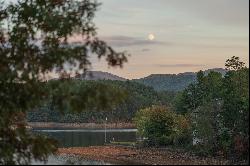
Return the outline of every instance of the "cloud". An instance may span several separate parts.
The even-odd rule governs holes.
[[[137,1],[133,0],[120,1],[114,0],[102,0],[105,8],[107,2],[108,6],[112,7],[111,13],[119,13],[118,15],[124,18],[130,17],[129,21],[133,20],[133,16],[142,16],[139,18],[150,18],[153,22],[152,18],[157,17],[156,19],[161,16],[154,15],[159,12],[164,13],[165,10],[167,16],[172,15],[177,13],[195,19],[199,18],[203,21],[207,21],[211,22],[215,24],[244,26],[249,26],[249,0],[153,0],[141,0]],[[129,23],[138,25],[141,21],[137,21],[129,22]]]
[[[180,0],[160,0],[162,4],[162,5],[166,5],[171,6],[188,14],[190,14],[195,17],[201,17],[199,18],[208,20],[217,24],[234,25],[240,25],[249,26],[249,0],[202,0],[204,1],[198,0],[184,0],[186,1]]]
[[[144,52],[147,52],[151,50],[152,49],[150,49],[145,48],[140,51]]]
[[[125,36],[111,36],[109,37],[101,37],[100,39],[104,40],[105,41],[112,46],[119,47],[137,46],[154,45],[172,45],[172,43],[168,42],[159,41],[155,40],[151,41],[146,39],[133,37]],[[144,51],[148,51],[148,49],[144,49]]]
[[[197,64],[157,64],[153,66],[155,66],[165,68],[173,68],[178,67],[176,68],[185,67],[202,67],[205,65]]]

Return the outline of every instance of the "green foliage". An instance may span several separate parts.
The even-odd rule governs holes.
[[[4,112],[0,111],[0,135],[1,133],[0,142],[0,163],[9,165],[14,164],[30,164],[30,160],[33,159],[45,161],[49,155],[57,150],[57,142],[49,138],[42,136],[35,136],[26,131],[26,128],[24,120],[24,114],[20,112]]]
[[[68,82],[56,81],[49,81],[48,83],[52,90],[57,86],[56,90],[61,89],[58,93],[61,98],[64,92],[68,89],[72,89],[76,94],[86,94],[83,99],[80,95],[75,99],[80,99],[85,101],[76,106],[75,108],[67,106],[70,101],[67,96],[65,102],[63,99],[59,100],[50,100],[53,101],[62,101],[62,104],[56,104],[48,101],[45,105],[28,113],[28,121],[35,122],[61,122],[72,123],[76,122],[83,123],[93,122],[97,123],[101,123],[107,116],[110,122],[131,122],[137,111],[155,104],[161,104],[170,105],[171,103],[169,99],[175,94],[166,92],[160,94],[156,92],[151,88],[132,81],[112,81],[108,80],[104,81],[90,81],[70,80],[66,81]],[[95,105],[96,102],[100,101],[100,95],[105,95],[109,102],[104,107],[100,107],[102,103]],[[97,86],[105,87],[97,91],[96,92]],[[62,105],[61,108],[54,107],[58,105]],[[93,91],[94,93],[90,93],[85,91]],[[78,112],[79,109],[84,111]],[[63,116],[60,112],[64,112]],[[92,94],[89,96],[88,100],[88,94]],[[70,109],[75,109],[71,111]]]
[[[173,91],[175,92],[180,91],[184,89],[190,84],[194,82],[195,82],[195,78],[196,78],[194,73],[190,74],[186,74],[172,75],[168,74],[164,75],[151,75],[148,77],[136,80],[135,81],[151,87],[154,87],[155,90],[160,91]]]
[[[200,150],[207,154],[209,153],[214,154],[218,152],[222,152],[226,155],[232,155],[235,157],[246,157],[249,153],[248,149],[249,145],[248,138],[249,140],[249,69],[245,67],[243,62],[240,62],[238,57],[233,57],[227,61],[226,64],[228,71],[224,77],[219,73],[211,72],[206,76],[200,71],[197,75],[197,83],[191,85],[182,92],[178,94],[175,100],[175,107],[176,111],[186,114],[193,114],[192,120],[193,122],[194,137],[200,140],[198,144]]]
[[[51,140],[40,136],[35,136],[26,130],[25,116],[18,120],[20,113],[26,114],[26,112],[39,107],[51,99],[53,104],[58,104],[58,108],[67,105],[67,107],[77,111],[81,111],[80,107],[84,107],[94,106],[94,102],[102,108],[108,105],[110,96],[101,89],[107,87],[102,85],[95,85],[96,91],[88,89],[78,92],[71,88],[65,83],[58,86],[54,85],[53,92],[44,82],[50,73],[54,71],[58,73],[66,71],[65,65],[74,72],[75,71],[83,72],[87,70],[91,64],[89,60],[90,55],[94,55],[100,58],[104,57],[109,66],[117,67],[122,67],[127,60],[125,52],[117,52],[105,43],[97,38],[96,28],[93,22],[94,17],[99,5],[96,1],[86,0],[73,1],[69,0],[19,0],[18,2],[4,5],[0,4],[0,116],[0,164],[24,164],[29,163],[32,158],[39,160],[45,160],[50,153],[54,152],[55,146],[51,145]],[[70,42],[70,38],[75,35],[82,36],[82,40],[78,44]],[[94,95],[93,99],[90,98]],[[83,103],[88,102],[88,104]]]
[[[192,116],[192,120],[193,124],[192,129],[193,127],[194,137],[195,139],[199,140],[196,148],[198,149],[200,154],[204,155],[208,155],[219,151],[220,149],[219,145],[218,145],[220,137],[222,126],[220,120],[221,105],[220,105],[218,101],[214,101],[214,102],[207,103],[200,106],[197,109],[193,111]]]
[[[177,92],[169,91],[159,91],[158,94],[159,97],[162,105],[165,105],[171,107],[171,108],[174,107],[173,102],[174,104],[174,100],[177,94],[178,94]]]
[[[57,81],[49,81],[47,84],[51,92],[51,97],[48,101],[52,107],[56,110],[63,111],[75,112],[79,112],[86,111],[91,109],[96,110],[107,110],[111,109],[117,105],[117,104],[122,102],[126,95],[125,91],[121,88],[115,85],[108,84],[104,82],[89,81],[69,80],[62,81],[61,79]]]
[[[182,116],[178,115],[171,111],[167,108],[162,106],[152,106],[152,107],[140,110],[139,113],[138,111],[134,120],[137,126],[139,134],[142,136],[147,138],[147,144],[149,145],[158,146],[167,145],[171,145],[175,143],[180,143],[182,138],[182,134],[184,136],[189,127],[188,121]]]
[[[161,92],[161,91],[180,92],[184,90],[191,84],[193,84],[197,82],[197,73],[191,72],[185,72],[187,73],[173,74],[154,74],[144,78],[132,80],[143,84],[145,84],[144,85],[152,87],[157,91]],[[203,75],[207,75],[211,72],[213,71],[214,72],[220,73],[223,75],[225,75],[226,71],[225,69],[219,68],[215,68],[213,69],[205,70],[203,73]]]
[[[200,106],[201,106],[205,103],[209,102],[215,99],[219,100],[221,95],[219,94],[221,93],[222,81],[223,78],[221,74],[216,72],[210,72],[206,77],[202,71],[199,71],[197,75],[197,83],[193,84],[190,84],[184,91],[179,93],[179,94],[175,100],[175,107],[177,112],[184,113],[191,112],[191,111],[196,109]]]
[[[248,125],[239,121],[240,120],[247,122],[248,119],[245,119],[248,117],[249,111],[248,112],[249,104],[249,69],[240,69],[242,70],[234,71],[229,71],[225,77],[223,94],[224,104],[223,106],[225,111],[223,113],[224,121],[226,126],[232,129],[236,130],[240,129],[241,130],[245,128],[244,134],[248,129]],[[240,124],[244,124],[244,126],[240,126]]]
[[[249,150],[248,152],[249,144],[249,69],[245,68],[240,69],[235,71],[229,71],[225,77],[224,83],[223,94],[222,98],[224,102],[222,115],[223,121],[226,131],[227,138],[226,142],[231,142],[231,151],[239,156],[248,156]]]

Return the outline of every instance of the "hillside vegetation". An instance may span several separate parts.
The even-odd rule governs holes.
[[[184,90],[186,88],[192,83],[194,83],[196,80],[196,74],[198,73],[192,72],[185,72],[187,73],[173,74],[153,74],[147,77],[139,79],[135,79],[134,81],[144,84],[144,85],[153,87],[156,91],[175,91],[175,92]],[[205,75],[206,75],[212,71],[218,72],[224,75],[226,74],[226,70],[221,68],[214,68],[216,69],[211,69],[204,71]]]
[[[91,71],[93,72],[88,72],[84,75],[78,75],[72,79],[68,77],[55,80],[50,80],[47,84],[51,86],[62,86],[62,94],[69,86],[75,92],[80,92],[87,88],[90,91],[97,88],[99,86],[104,86],[104,88],[100,88],[101,93],[109,94],[112,101],[120,96],[113,91],[117,91],[122,90],[124,95],[124,99],[118,103],[113,103],[109,109],[95,108],[90,105],[88,109],[83,106],[84,111],[70,110],[65,104],[61,104],[63,108],[55,108],[53,103],[51,103],[52,99],[49,99],[43,106],[27,113],[28,121],[33,122],[50,122],[73,123],[102,123],[107,116],[110,122],[132,122],[132,120],[138,110],[149,107],[152,105],[163,105],[169,107],[173,107],[180,97],[176,93],[188,87],[192,83],[196,82],[196,73],[186,73],[175,75],[166,74],[152,75],[143,79],[133,80],[126,80],[126,79],[109,73],[97,71]],[[224,75],[225,69],[211,69],[203,72],[206,76],[211,71],[218,71]],[[81,100],[88,100],[86,96]],[[92,104],[96,104],[94,100]]]
[[[156,92],[153,88],[131,81],[123,81],[101,80],[97,81],[77,80],[68,80],[67,82],[60,80],[52,80],[47,83],[48,85],[57,84],[64,87],[69,87],[75,91],[83,91],[83,89],[94,89],[98,86],[104,86],[103,91],[110,93],[110,97],[113,101],[119,97],[116,96],[122,96],[117,94],[113,91],[121,91],[123,98],[115,103],[108,108],[110,109],[95,108],[91,106],[87,107],[80,114],[74,110],[67,109],[67,106],[62,106],[62,108],[56,108],[52,102],[51,104],[52,99],[48,99],[46,103],[43,106],[28,113],[28,121],[33,122],[59,122],[72,123],[76,122],[87,123],[89,122],[94,123],[101,123],[107,116],[110,123],[111,122],[131,122],[136,112],[141,109],[148,107],[155,104],[159,104],[170,105],[176,93],[170,92]],[[89,100],[86,96],[83,100]],[[94,100],[92,104],[95,104]],[[61,89],[65,90],[64,88]],[[99,94],[95,95],[98,96]]]

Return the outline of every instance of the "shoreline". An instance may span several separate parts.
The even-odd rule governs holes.
[[[94,160],[113,164],[124,165],[124,164],[129,165],[227,165],[231,164],[231,162],[222,158],[202,157],[196,156],[190,153],[180,150],[166,149],[168,148],[163,149],[155,148],[138,148],[119,146],[94,146],[90,147],[68,148],[59,148],[57,154],[60,155],[75,155],[87,160]]]
[[[135,124],[131,123],[110,123],[106,124],[88,123],[65,123],[47,122],[28,122],[28,128],[37,129],[105,129],[105,125],[107,129],[136,129],[136,128]]]

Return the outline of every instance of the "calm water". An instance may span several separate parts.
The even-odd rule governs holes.
[[[77,156],[71,155],[61,155],[59,156],[51,156],[49,157],[47,162],[43,163],[45,162],[34,161],[34,159],[31,163],[31,165],[111,165],[111,164],[101,161],[94,161],[82,159]]]
[[[100,146],[105,144],[105,130],[34,130],[35,133],[40,133],[49,136],[58,140],[60,148],[61,147],[79,147],[96,146]],[[136,129],[111,129],[107,130],[106,129],[106,134],[107,144],[111,141],[129,142],[133,142],[136,141]]]

